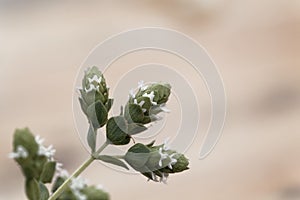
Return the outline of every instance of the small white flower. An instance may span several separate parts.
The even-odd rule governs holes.
[[[138,83],[138,87],[140,90],[143,86],[144,88],[144,81],[142,80],[141,79]]]
[[[73,191],[74,195],[75,195],[77,200],[86,200],[87,198],[87,196],[86,195],[81,193],[80,191],[76,190],[77,191]]]
[[[144,85],[141,89],[141,91],[145,91],[148,87],[147,84],[145,87]]]
[[[142,107],[144,105],[145,101],[143,100],[138,104]]]
[[[157,102],[154,101],[154,96],[155,98],[154,91],[151,91],[149,94],[145,93],[141,96],[146,97],[148,97],[153,105],[157,105]]]
[[[143,112],[146,112],[148,110],[144,108],[141,107],[144,105],[145,101],[143,100],[139,103],[138,104],[137,99],[134,99],[134,104],[139,105],[142,109]]]
[[[160,177],[160,182],[164,182],[162,183],[167,184],[167,180],[169,175],[166,173],[162,173],[162,177]]]
[[[43,146],[44,145],[39,145],[38,155],[43,155],[47,157],[48,159],[52,159],[55,154],[56,150],[52,148],[54,147],[51,145],[47,147]]]
[[[63,165],[63,164],[59,162],[56,162],[56,171],[59,172],[63,171],[63,167],[62,169]]]
[[[59,172],[58,176],[59,175],[61,177],[62,177],[66,178],[70,176],[67,170],[63,169]]]
[[[40,137],[38,134],[36,137],[35,135],[35,140],[38,145],[39,145],[38,154],[38,155],[42,156],[42,155],[46,156],[49,160],[52,160],[54,156],[56,151],[53,147],[52,145],[51,145],[47,147],[44,146],[43,143],[45,139]]]
[[[163,160],[168,158],[169,157],[167,153],[163,153],[163,149],[161,146],[159,149],[159,153],[161,157],[159,161],[159,166],[162,167],[162,162]]]
[[[20,146],[17,146],[16,152],[13,152],[9,153],[8,157],[14,159],[19,158],[27,158],[28,156],[28,152],[22,145],[18,145]]]
[[[138,87],[141,91],[145,91],[148,87],[149,86],[145,85],[143,80],[140,80],[138,83]]]
[[[153,181],[158,182],[157,176],[153,173],[155,172],[151,172],[152,179]],[[149,178],[148,177],[148,181],[152,180]]]
[[[83,189],[86,184],[86,180],[80,177],[75,177],[77,178],[73,178],[71,182],[70,187],[72,190],[79,190]]]
[[[40,135],[36,135],[35,138],[36,143],[39,145],[43,145],[43,143],[45,139],[43,137],[42,139]]]
[[[93,91],[98,91],[99,90],[99,86],[98,84],[96,88],[93,84],[90,84],[89,87],[89,89],[85,88],[85,90],[87,93]]]
[[[129,91],[130,97],[134,99],[135,98],[135,94],[134,89],[132,89]]]
[[[169,157],[171,160],[168,165],[169,168],[172,169],[173,169],[173,165],[177,163],[177,159],[173,158],[173,157],[178,154],[174,153]]]
[[[99,76],[95,75],[91,78],[88,78],[89,83],[93,83],[94,81],[98,83],[100,83],[102,79],[102,77],[97,77]]]
[[[169,140],[170,142],[170,137],[169,137],[164,140],[163,149],[164,150],[166,151],[170,149]]]
[[[81,190],[85,187],[86,183],[86,180],[80,177],[75,177],[77,178],[73,178],[71,181],[70,187],[75,196],[76,196],[77,200],[85,200],[88,198],[85,195],[80,192],[80,190]]]

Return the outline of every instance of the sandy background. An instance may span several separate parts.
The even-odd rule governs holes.
[[[212,154],[202,162],[197,159],[202,137],[198,137],[187,153],[191,161],[191,171],[170,178],[168,185],[147,183],[143,177],[123,174],[98,164],[93,165],[83,174],[92,183],[102,183],[114,199],[183,199],[230,200],[234,199],[253,200],[289,200],[300,199],[300,136],[299,132],[300,90],[300,2],[296,0],[241,0],[194,0],[190,1],[178,0],[116,1],[54,1],[44,2],[8,0],[0,2],[0,148],[0,199],[25,199],[23,188],[23,178],[15,163],[6,156],[11,150],[11,139],[14,128],[28,126],[35,133],[47,138],[47,144],[54,144],[57,150],[57,159],[63,160],[66,168],[71,172],[87,157],[87,153],[82,146],[74,128],[72,108],[73,83],[79,66],[93,47],[108,37],[121,31],[142,26],[159,26],[175,29],[191,36],[205,47],[218,66],[223,77],[228,99],[228,113],[223,136]],[[203,108],[209,107],[209,102],[206,98],[200,103]]]

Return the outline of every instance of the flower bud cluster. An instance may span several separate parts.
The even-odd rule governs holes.
[[[188,169],[189,162],[187,158],[182,154],[176,152],[176,151],[168,149],[165,145],[154,146],[154,141],[150,144],[146,145],[139,143],[136,144],[129,149],[126,154],[125,157],[126,162],[133,168],[138,171],[145,176],[150,180],[157,182],[162,182],[166,183],[169,174],[178,173]]]
[[[107,121],[108,113],[113,103],[113,99],[109,99],[109,89],[107,86],[104,76],[98,68],[94,66],[94,67],[86,69],[84,77],[82,81],[82,88],[79,89],[80,95],[79,99],[81,107],[83,111],[86,115],[91,125],[96,129],[100,128],[100,127],[104,126]]]
[[[108,120],[106,129],[107,137],[112,144],[119,145],[124,145],[129,143],[131,136],[142,132],[147,130],[146,124],[153,122],[160,119],[159,113],[169,111],[164,107],[169,98],[171,90],[171,86],[169,84],[157,83],[153,83],[145,86],[141,80],[137,92],[130,91],[130,96],[128,101],[125,107],[125,112],[120,115],[121,116],[113,117]]]
[[[143,124],[147,124],[160,119],[161,118],[157,115],[161,112],[169,112],[165,107],[166,102],[168,101],[171,91],[171,87],[169,84],[161,83],[153,83],[145,86],[142,80],[139,84],[138,90],[135,94],[133,90],[130,91],[130,95],[129,100],[125,108],[125,115],[126,119],[130,122]]]

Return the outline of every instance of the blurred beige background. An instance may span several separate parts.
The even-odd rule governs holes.
[[[116,172],[95,162],[84,174],[90,183],[102,183],[114,200],[123,199],[190,199],[223,200],[241,199],[246,200],[283,200],[300,199],[300,130],[299,126],[300,94],[300,0],[196,0],[96,1],[0,1],[0,134],[1,163],[0,174],[0,199],[25,199],[23,188],[23,178],[15,163],[6,156],[11,150],[12,134],[15,128],[27,126],[35,133],[47,138],[47,144],[54,144],[57,150],[57,159],[62,160],[69,171],[72,171],[88,156],[77,136],[74,127],[71,102],[74,89],[73,84],[78,68],[91,49],[108,37],[121,31],[144,26],[156,26],[170,28],[180,31],[192,37],[205,47],[218,66],[223,77],[228,99],[228,113],[223,135],[212,154],[204,160],[198,160],[199,147],[203,137],[197,137],[194,144],[187,153],[191,163],[191,170],[170,178],[168,185],[149,183],[142,176],[132,176]],[[201,103],[201,107],[210,107],[209,99],[205,98]]]

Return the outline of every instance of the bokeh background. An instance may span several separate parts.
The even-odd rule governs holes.
[[[224,80],[228,102],[228,111],[223,136],[211,155],[203,160],[198,160],[199,150],[203,137],[197,137],[187,154],[191,162],[191,170],[170,178],[168,185],[149,183],[142,176],[134,176],[117,172],[97,163],[93,164],[84,174],[90,183],[102,183],[113,199],[141,199],[145,200],[160,199],[190,199],[223,200],[239,199],[248,200],[289,200],[300,199],[300,115],[300,0],[181,0],[77,1],[37,1],[3,0],[0,3],[0,155],[0,199],[25,199],[23,186],[24,181],[19,169],[13,161],[6,157],[11,150],[12,134],[16,127],[30,127],[33,132],[47,138],[46,144],[53,144],[57,150],[57,159],[62,160],[68,171],[73,171],[88,155],[77,136],[73,119],[72,107],[73,85],[79,66],[91,50],[100,42],[112,35],[128,29],[146,26],[156,26],[174,29],[189,35],[205,47],[217,65]],[[208,121],[210,102],[204,96],[200,106],[204,108],[204,123]],[[127,64],[134,60],[132,56],[124,60]],[[199,132],[205,132],[205,125]]]

